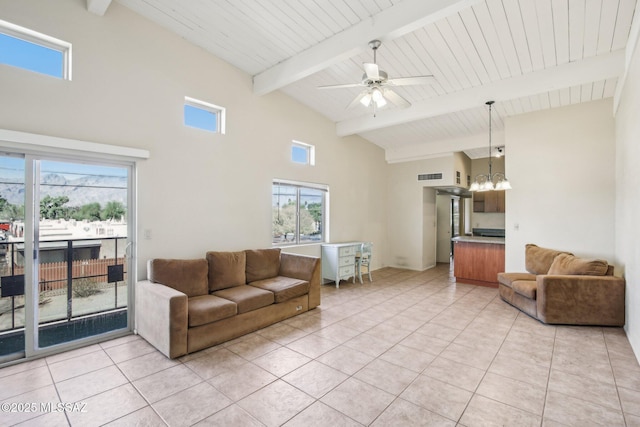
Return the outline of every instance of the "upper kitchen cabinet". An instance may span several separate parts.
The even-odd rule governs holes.
[[[494,212],[505,213],[505,191],[489,191],[487,192],[475,192],[473,195],[473,211],[476,212],[487,213]]]

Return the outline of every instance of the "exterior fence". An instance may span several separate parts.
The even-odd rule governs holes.
[[[123,265],[127,260],[123,257],[117,258],[80,260],[72,261],[71,272],[72,279],[85,279],[93,283],[107,282],[108,266],[112,266],[118,264]],[[66,290],[69,270],[67,262],[56,262],[52,263],[39,264],[39,288],[40,292],[54,291],[59,290]],[[24,267],[15,265],[13,271],[14,276],[24,274]]]

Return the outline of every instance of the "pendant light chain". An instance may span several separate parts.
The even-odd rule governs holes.
[[[495,101],[489,101],[486,103],[489,107],[489,170],[488,179],[491,181],[493,177],[492,174],[492,154],[491,150],[492,142],[492,106],[494,102]]]

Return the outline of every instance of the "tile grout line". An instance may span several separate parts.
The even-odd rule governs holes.
[[[627,427],[627,419],[626,414],[620,393],[620,388],[622,388],[618,386],[618,383],[613,365],[611,361],[611,356],[607,339],[606,340],[606,335],[602,329],[605,346],[607,353],[609,363],[614,381],[614,385],[616,389],[616,393],[622,414],[625,425]]]
[[[127,382],[136,392],[147,404],[151,409],[160,419],[165,425],[169,425],[160,414],[156,410],[143,393],[134,385],[132,380],[123,372],[118,363],[116,363],[110,355],[105,351],[107,355],[112,361],[118,370],[123,376],[127,381]],[[109,421],[110,423],[123,418],[133,413],[142,409],[144,409],[140,408],[129,413],[123,415],[113,420]],[[121,363],[143,357],[147,354],[150,354],[151,352],[133,358],[122,361]],[[121,345],[126,345],[130,341],[120,344]]]

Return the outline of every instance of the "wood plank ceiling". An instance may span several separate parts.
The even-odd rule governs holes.
[[[339,135],[357,134],[387,150],[395,150],[488,132],[487,100],[495,99],[493,119],[494,131],[503,128],[505,117],[528,112],[613,97],[619,75],[623,72],[624,52],[636,7],[636,0],[262,0],[209,0],[187,1],[157,0],[117,0],[123,5],[178,34],[253,76],[255,93],[261,94],[278,89],[334,121]],[[377,62],[390,78],[432,74],[436,80],[431,85],[398,87],[393,89],[412,103],[411,107],[403,109],[392,106],[379,112],[375,118],[366,107],[345,108],[362,88],[318,90],[319,85],[359,82],[363,73],[363,62],[373,62],[372,52],[366,44],[374,37],[384,41],[377,54]],[[485,157],[481,150],[469,150],[470,157]]]

